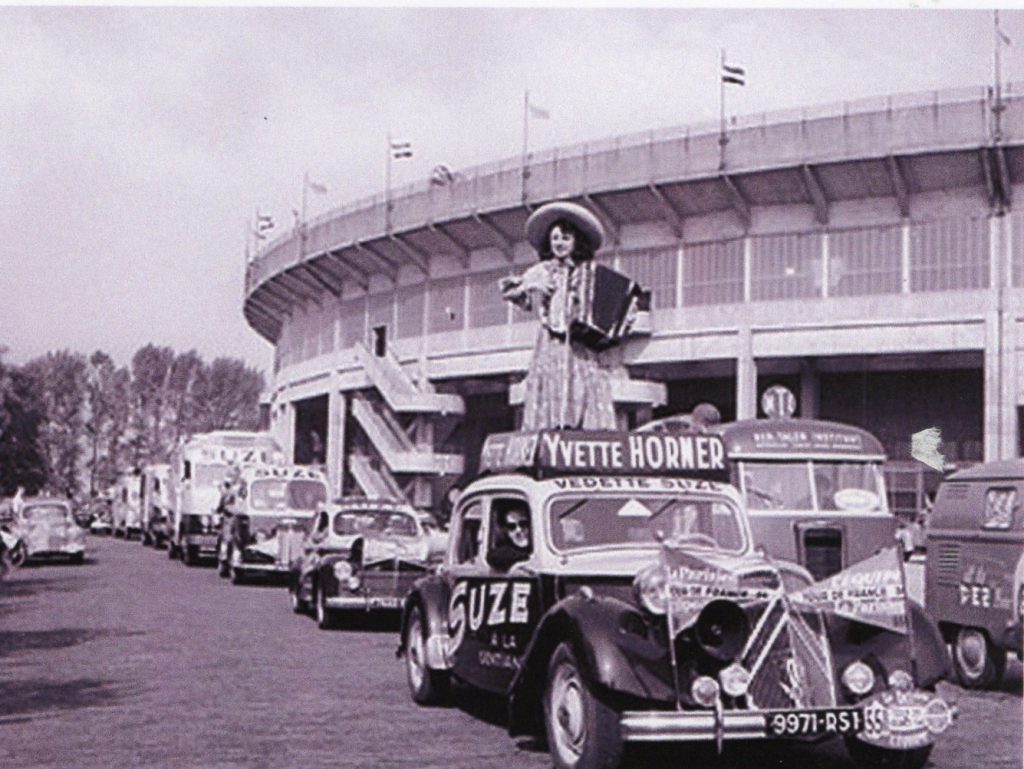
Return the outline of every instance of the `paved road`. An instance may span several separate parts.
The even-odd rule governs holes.
[[[51,565],[19,569],[0,589],[0,768],[165,767],[169,769],[317,769],[321,767],[446,767],[520,769],[549,767],[548,755],[536,744],[509,739],[500,722],[500,706],[462,694],[457,708],[419,709],[408,699],[402,666],[394,656],[395,628],[382,626],[331,632],[318,631],[311,620],[291,614],[284,589],[272,587],[233,587],[209,569],[188,569],[137,543],[91,538],[95,556],[85,566]],[[1015,662],[999,691],[973,695],[943,684],[944,692],[959,702],[963,715],[953,738],[944,740],[932,755],[935,769],[1020,766],[1021,758],[1021,666]],[[760,745],[753,748],[731,746],[725,758],[710,762],[717,769],[769,766],[785,769],[851,769],[840,746],[793,749]]]

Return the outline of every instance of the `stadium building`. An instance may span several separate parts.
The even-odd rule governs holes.
[[[761,392],[780,383],[797,394],[799,415],[853,423],[874,432],[886,447],[898,506],[913,509],[927,480],[910,456],[911,434],[931,426],[941,428],[946,460],[961,463],[1020,455],[1024,398],[1024,218],[1011,203],[1024,192],[1024,99],[1018,85],[994,99],[989,88],[901,95],[735,119],[722,142],[718,126],[674,128],[572,146],[468,169],[341,207],[271,242],[247,265],[244,310],[249,325],[275,346],[269,425],[295,461],[325,463],[336,492],[403,493],[420,506],[439,508],[447,488],[473,473],[484,434],[513,427],[537,322],[499,298],[498,278],[521,272],[536,259],[522,232],[529,211],[554,198],[576,201],[598,213],[610,235],[598,257],[653,290],[649,329],[616,352],[629,376],[615,381],[614,394],[623,425],[691,409],[697,402],[712,401],[727,419],[757,416]]]

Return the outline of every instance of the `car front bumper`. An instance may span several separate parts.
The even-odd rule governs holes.
[[[211,533],[209,534],[188,534],[183,537],[182,546],[194,549],[200,557],[217,557],[217,533]]]
[[[337,610],[397,610],[402,608],[403,599],[393,596],[357,595],[344,596],[325,596],[324,604],[327,608]]]
[[[931,693],[914,691],[901,693],[883,692],[852,708],[842,708],[838,710],[857,711],[859,728],[853,729],[840,728],[838,724],[847,723],[833,716],[837,709],[826,708],[785,711],[744,710],[654,711],[626,711],[621,714],[620,725],[623,739],[632,742],[672,742],[775,739],[813,739],[842,734],[854,735],[868,743],[894,749],[907,750],[931,744],[936,736],[946,731],[957,715],[957,709]],[[796,727],[791,733],[784,729],[782,734],[773,728],[773,720],[781,715],[784,722],[787,716],[795,716]],[[815,726],[805,730],[801,727],[811,724]]]

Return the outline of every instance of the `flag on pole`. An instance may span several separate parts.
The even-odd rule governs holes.
[[[528,107],[530,116],[537,119],[548,120],[550,119],[550,114],[548,110],[532,103],[528,102]]]
[[[393,159],[402,159],[411,158],[413,154],[411,146],[411,142],[396,142],[392,141],[390,144],[391,155]]]
[[[439,163],[432,171],[430,179],[430,184],[438,186],[446,186],[452,183],[455,179],[455,175],[448,166]]]
[[[1000,39],[1004,44],[1008,45],[1012,45],[1012,40],[1002,30],[997,27],[997,33]]]
[[[741,86],[745,86],[745,70],[742,66],[726,64],[723,61],[722,66],[722,75],[721,73],[722,82]]]
[[[308,188],[315,193],[320,194],[328,194],[328,188],[323,184],[310,180],[308,183]]]
[[[275,225],[273,219],[270,215],[265,215],[257,214],[256,227],[254,234],[257,239],[264,240],[268,237],[265,233],[273,229]]]

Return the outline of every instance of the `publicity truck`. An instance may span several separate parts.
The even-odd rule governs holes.
[[[196,565],[203,559],[215,560],[220,523],[219,506],[226,479],[246,466],[257,464],[278,465],[283,463],[283,454],[279,445],[267,432],[214,431],[193,436],[179,443],[171,454],[169,482],[170,488],[169,558],[179,557],[188,566]]]

